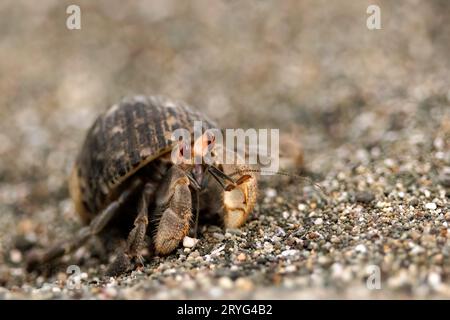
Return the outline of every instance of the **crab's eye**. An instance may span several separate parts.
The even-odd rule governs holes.
[[[210,145],[215,142],[215,136],[210,136],[209,138],[208,136],[207,144]]]
[[[187,149],[187,145],[184,143],[180,143],[179,148],[179,156],[184,157],[185,154]]]

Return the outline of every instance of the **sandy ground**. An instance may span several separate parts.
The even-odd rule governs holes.
[[[450,298],[450,241],[448,237],[450,217],[450,3],[446,1],[375,1],[382,9],[382,30],[370,31],[366,28],[366,7],[374,1],[262,1],[243,3],[235,1],[136,1],[126,7],[121,1],[76,1],[82,9],[82,30],[67,30],[65,8],[74,1],[5,1],[0,2],[0,298],[33,298],[156,298]],[[270,177],[262,179],[258,204],[246,225],[239,230],[224,230],[217,226],[203,226],[195,248],[180,248],[168,257],[146,260],[146,266],[116,279],[102,279],[107,262],[99,259],[95,239],[42,274],[25,272],[23,261],[28,251],[69,237],[81,226],[67,192],[67,176],[86,131],[98,113],[122,97],[137,94],[161,94],[190,103],[216,120],[225,128],[280,128],[284,140],[303,145],[304,173],[319,183],[330,196],[327,201],[318,197],[312,188],[293,179]],[[67,268],[76,264],[82,273],[68,279]]]

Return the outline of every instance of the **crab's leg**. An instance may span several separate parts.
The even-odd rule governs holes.
[[[195,214],[194,218],[193,225],[190,231],[190,236],[194,238],[197,238],[198,228],[199,219],[200,209],[200,191],[197,189],[196,188],[194,192],[195,202]]]
[[[31,270],[39,266],[39,265],[47,263],[75,250],[80,247],[92,236],[99,234],[117,213],[120,206],[134,193],[136,189],[142,185],[141,180],[135,180],[127,190],[124,190],[117,200],[112,202],[98,215],[94,218],[88,226],[81,228],[71,240],[59,243],[47,250],[43,252],[32,251],[27,258],[27,269]]]
[[[127,239],[127,244],[125,250],[121,250],[114,261],[109,267],[106,273],[107,276],[117,276],[127,271],[131,265],[131,258],[137,258],[142,264],[143,260],[140,251],[144,248],[145,242],[145,237],[147,230],[148,222],[148,212],[149,204],[153,202],[155,197],[156,185],[150,182],[145,185],[139,205],[138,214],[134,221],[134,227],[130,232]]]
[[[156,253],[163,255],[168,254],[176,248],[181,240],[186,236],[189,231],[190,221],[192,217],[192,204],[191,193],[189,189],[190,181],[183,170],[176,166],[172,166],[166,175],[163,183],[157,194],[156,201],[157,206],[162,212],[161,216],[154,239]]]
[[[207,186],[207,177],[206,175],[203,179],[202,186],[200,186],[191,174],[187,174],[188,179],[189,178],[191,186],[192,186],[194,190],[195,208],[195,215],[193,221],[193,225],[189,233],[191,237],[196,238],[197,238],[198,223],[199,219],[200,207],[200,191]]]

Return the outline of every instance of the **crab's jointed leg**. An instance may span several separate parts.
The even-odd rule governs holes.
[[[138,214],[134,221],[134,226],[128,236],[125,250],[120,250],[113,263],[109,267],[106,273],[106,276],[116,276],[125,272],[130,268],[132,259],[137,258],[140,263],[143,263],[143,259],[141,255],[141,251],[145,245],[145,237],[149,221],[148,216],[148,210],[149,206],[154,200],[156,188],[155,184],[149,182],[145,184],[144,190],[143,190],[138,210]]]
[[[57,244],[43,252],[32,251],[27,258],[27,269],[31,270],[34,269],[40,265],[44,264],[61,257],[66,254],[70,253],[82,246],[90,237],[99,234],[118,212],[120,207],[143,183],[139,180],[135,180],[128,189],[124,190],[118,199],[112,202],[98,215],[91,221],[89,225],[82,228],[78,231],[74,238]]]
[[[155,249],[157,254],[165,255],[173,251],[184,237],[188,234],[192,215],[192,205],[191,192],[189,189],[190,181],[184,170],[174,165],[168,172],[161,187],[158,191],[156,198],[156,204],[159,211],[162,212],[154,239]]]

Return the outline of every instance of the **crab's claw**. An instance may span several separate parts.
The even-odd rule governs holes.
[[[256,202],[257,194],[257,177],[256,173],[247,171],[251,168],[244,165],[223,165],[224,173],[232,175],[236,182],[234,185],[228,185],[223,194],[223,221],[226,228],[237,228],[243,225],[252,211]]]

